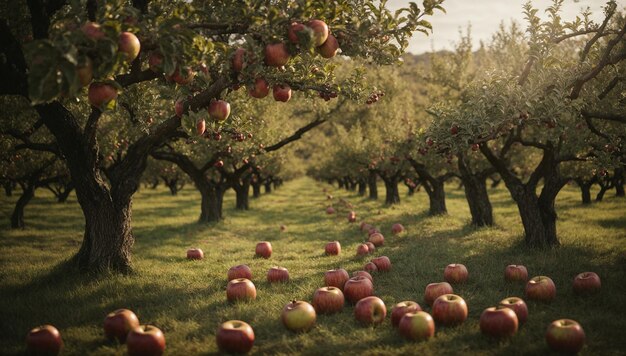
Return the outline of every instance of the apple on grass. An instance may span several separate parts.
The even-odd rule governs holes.
[[[369,273],[366,271],[360,270],[362,271],[357,271],[353,272],[352,278],[353,277],[362,276],[367,278],[368,279],[373,283],[373,278],[370,273]]]
[[[364,324],[370,325],[373,324],[379,324],[383,322],[386,316],[386,307],[383,301],[379,298],[375,296],[371,296],[360,299],[355,306],[354,313],[356,320]]]
[[[537,276],[528,281],[525,290],[526,299],[545,302],[549,302],[553,300],[556,296],[556,288],[554,283],[549,277],[543,276]]]
[[[272,246],[270,242],[266,241],[262,241],[258,243],[257,244],[255,250],[255,255],[261,257],[266,258],[266,259],[270,257],[272,253]]]
[[[394,224],[393,223],[391,230],[393,235],[396,235],[401,233],[405,231],[405,229],[403,225],[398,223]]]
[[[515,297],[509,297],[500,301],[499,306],[507,307],[513,310],[517,316],[519,324],[520,326],[526,322],[528,315],[528,308],[525,302],[521,298]]]
[[[354,211],[350,211],[347,218],[348,220],[348,222],[352,223],[356,222],[357,217],[356,216],[356,212]]]
[[[375,245],[373,246],[379,247],[383,245],[384,243],[384,237],[381,233],[377,232],[375,232],[369,236],[368,241]]]
[[[361,245],[357,246],[357,250],[356,255],[361,257],[369,254],[369,249],[368,245],[364,244],[359,244]]]
[[[508,265],[505,269],[505,280],[512,282],[528,282],[528,272],[526,267],[522,265]]]
[[[576,294],[586,294],[596,292],[600,290],[601,286],[601,282],[600,278],[596,273],[592,272],[584,272],[579,274],[574,278],[573,285],[573,289]]]
[[[376,246],[372,243],[368,241],[369,242],[365,242],[365,243],[368,247],[369,249],[369,253],[373,253],[376,249]]]
[[[227,275],[228,281],[230,281],[234,279],[243,278],[250,280],[252,279],[252,274],[251,270],[247,265],[243,264],[241,265],[233,266],[228,270]]]
[[[316,290],[313,296],[312,304],[317,313],[333,313],[341,311],[343,309],[345,302],[345,298],[343,292],[339,288],[330,286],[328,287],[323,287]]]
[[[328,255],[339,255],[341,251],[341,246],[339,242],[337,241],[332,241],[334,242],[330,242],[325,245],[325,253]]]
[[[449,283],[463,283],[467,281],[468,277],[468,271],[466,267],[462,264],[449,264],[444,271],[444,280]]]
[[[423,311],[418,311],[416,312],[411,312],[404,314],[400,320],[398,327],[399,333],[406,338],[413,341],[422,341],[427,340],[433,337],[435,332],[435,324],[431,315]]]
[[[231,320],[221,324],[217,331],[216,338],[217,344],[220,351],[228,353],[246,353],[250,351],[253,346],[255,338],[254,332],[251,326],[245,322],[238,320]]]
[[[227,300],[230,302],[252,300],[256,299],[256,289],[254,285],[250,280],[243,278],[239,278],[229,281],[227,287]]]
[[[440,296],[446,294],[452,294],[453,290],[452,286],[446,282],[442,282],[438,283],[431,283],[426,286],[425,290],[424,299],[427,305],[432,306],[434,301]]]
[[[283,309],[281,316],[281,319],[286,328],[292,331],[299,332],[308,330],[315,324],[316,318],[316,312],[312,305],[307,302],[294,300],[286,305]]]
[[[140,324],[136,314],[127,309],[118,309],[108,314],[105,319],[103,327],[104,329],[105,337],[110,340],[117,339],[121,344],[125,343],[129,331],[139,326]]]
[[[60,332],[52,325],[42,325],[31,330],[27,335],[26,339],[27,351],[32,354],[41,355],[57,355],[63,347],[63,343]]]
[[[192,248],[187,250],[187,259],[194,260],[200,260],[204,258],[204,254],[202,250],[199,248]]]
[[[166,344],[164,335],[160,329],[151,325],[142,325],[131,330],[128,334],[126,343],[129,356],[158,356],[163,354]]]
[[[481,315],[480,320],[480,329],[482,333],[488,336],[496,338],[503,338],[512,336],[517,332],[519,323],[516,313],[511,308],[502,306],[491,307],[484,310]]]
[[[403,301],[398,303],[392,308],[391,317],[391,323],[393,327],[398,327],[400,321],[405,314],[410,313],[415,313],[422,310],[418,303],[411,301]]]
[[[289,273],[287,269],[283,267],[274,266],[269,269],[267,276],[267,281],[271,283],[278,282],[285,282],[289,281]]]
[[[369,262],[365,264],[363,268],[364,270],[371,273],[372,272],[376,272],[378,271],[378,267],[373,262]]]
[[[374,289],[372,281],[366,277],[362,276],[357,276],[349,279],[345,284],[343,290],[344,295],[347,300],[351,303],[357,303],[361,299],[367,297],[372,296],[374,292]]]
[[[341,268],[336,268],[338,269],[329,270],[325,272],[324,277],[324,281],[326,286],[330,286],[339,288],[339,289],[343,290],[346,283],[350,278],[348,273],[345,269]]]
[[[386,256],[383,256],[372,259],[371,262],[375,265],[376,265],[378,271],[386,272],[391,270],[391,263],[390,259]]]
[[[331,215],[335,213],[335,209],[334,208],[329,206],[329,207],[326,208],[326,213],[329,215]]]
[[[435,321],[440,324],[446,326],[454,326],[462,323],[467,319],[468,313],[467,305],[463,298],[454,294],[446,294],[439,297],[433,302],[432,311],[432,315]]]
[[[372,225],[369,224],[365,222],[361,222],[360,227],[359,225],[360,231],[368,231],[371,227],[372,229]]]
[[[579,323],[573,320],[567,319],[561,319],[553,322],[549,325],[546,334],[546,340],[550,348],[555,351],[576,354],[584,347],[586,337],[583,329]]]

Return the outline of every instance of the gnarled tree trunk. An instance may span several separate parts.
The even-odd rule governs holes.
[[[391,177],[381,177],[385,184],[386,191],[386,195],[385,204],[389,205],[398,204],[400,203],[399,191],[398,190],[398,179],[395,175]]]
[[[34,196],[36,186],[32,184],[22,184],[22,193],[20,197],[17,201],[14,208],[13,212],[11,216],[11,228],[15,229],[18,228],[24,228],[24,208],[30,201]]]
[[[272,192],[272,184],[271,179],[267,178],[264,184],[265,189],[265,193],[267,194]]]
[[[582,178],[576,178],[575,181],[579,187],[581,191],[582,204],[587,205],[591,204],[591,194],[590,189],[593,184],[594,184],[595,180],[596,179],[589,180],[585,180]]]
[[[11,197],[14,187],[13,183],[9,181],[6,181],[2,184],[4,189],[6,197]]]
[[[459,153],[458,158],[458,165],[461,175],[461,179],[472,218],[471,224],[475,226],[493,226],[493,217],[492,206],[487,191],[487,186],[486,179],[487,175],[483,172],[479,173],[472,172],[470,168],[467,164],[463,155]]]

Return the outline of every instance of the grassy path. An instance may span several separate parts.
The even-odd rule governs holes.
[[[520,244],[521,228],[516,210],[505,190],[492,191],[497,227],[477,230],[467,227],[469,216],[462,191],[448,187],[449,217],[426,217],[427,198],[422,192],[391,208],[304,178],[290,182],[271,194],[252,201],[251,212],[233,211],[233,195],[226,196],[226,222],[213,226],[196,225],[200,199],[192,188],[173,198],[164,190],[143,190],[135,196],[133,223],[136,240],[133,253],[137,274],[95,279],[65,271],[57,266],[76,251],[82,238],[82,217],[74,198],[64,205],[57,204],[42,190],[26,211],[26,230],[8,231],[6,221],[16,197],[0,199],[0,331],[0,354],[14,354],[23,350],[23,340],[30,327],[44,323],[56,324],[64,337],[66,354],[122,355],[126,348],[103,341],[101,323],[107,312],[123,307],[135,310],[141,322],[155,324],[164,331],[169,355],[217,353],[214,335],[219,322],[240,318],[253,326],[257,340],[252,352],[260,354],[457,354],[469,351],[486,354],[510,354],[547,353],[543,334],[549,322],[565,316],[579,321],[587,331],[588,343],[584,354],[618,354],[626,348],[623,332],[626,327],[626,200],[613,198],[591,207],[580,207],[578,192],[570,188],[558,198],[560,249],[545,251],[528,251]],[[386,236],[386,243],[375,255],[388,255],[394,265],[391,272],[374,276],[376,293],[389,307],[402,300],[414,300],[422,305],[424,285],[442,280],[443,268],[449,263],[464,263],[470,271],[470,281],[454,290],[467,301],[471,315],[464,325],[451,329],[438,329],[435,339],[426,343],[409,343],[400,338],[387,322],[378,328],[361,327],[355,323],[350,305],[337,315],[319,316],[317,326],[307,334],[294,334],[284,329],[279,320],[281,308],[292,299],[309,300],[316,288],[323,286],[323,271],[340,266],[351,272],[360,269],[366,261],[355,258],[355,247],[364,239],[356,224],[347,224],[347,209],[338,202],[339,197],[353,203],[360,218],[378,226]],[[499,343],[488,340],[479,333],[478,320],[481,311],[508,296],[523,296],[523,286],[504,283],[502,275],[505,265],[513,263],[526,264],[531,275],[549,275],[557,285],[557,300],[549,305],[529,303],[530,320],[513,339]],[[225,301],[226,269],[244,262],[252,268],[258,296],[255,302],[231,305]],[[603,292],[588,298],[575,297],[571,290],[571,281],[577,273],[589,270],[599,273],[603,280]],[[270,286],[264,278],[268,269],[277,264],[290,270],[291,282]],[[255,243],[261,240],[272,241],[274,252],[269,260],[253,258]],[[334,240],[342,242],[342,256],[323,256],[324,243]],[[206,259],[197,262],[184,259],[188,247],[202,247]],[[332,193],[338,214],[330,217],[323,212],[328,203],[324,189]],[[394,222],[404,223],[409,233],[393,238],[389,230]],[[280,234],[278,225],[285,224],[289,230]]]

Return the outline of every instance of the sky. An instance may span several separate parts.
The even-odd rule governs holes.
[[[433,33],[427,37],[423,33],[416,32],[411,40],[408,51],[417,54],[428,52],[432,50],[453,49],[452,43],[458,41],[460,28],[464,31],[470,23],[472,36],[476,47],[480,40],[488,41],[499,26],[502,21],[508,25],[513,20],[525,26],[522,10],[522,6],[527,0],[445,0],[443,6],[446,10],[447,14],[437,11],[428,19],[433,26]],[[569,21],[579,14],[581,9],[589,7],[594,14],[593,18],[596,22],[600,22],[602,18],[602,6],[607,2],[603,0],[565,0],[563,6],[562,17],[565,21]],[[540,9],[539,15],[545,18],[544,8],[551,4],[552,0],[533,0],[534,7]],[[388,7],[395,10],[408,4],[410,0],[388,0]],[[620,8],[626,7],[626,0],[617,0]],[[421,0],[414,0],[417,4],[421,6]]]

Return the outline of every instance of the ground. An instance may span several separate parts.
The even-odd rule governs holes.
[[[580,321],[588,337],[583,355],[619,354],[626,350],[626,307],[626,199],[609,197],[588,207],[581,207],[578,190],[568,186],[557,201],[559,237],[563,246],[554,250],[534,251],[523,248],[521,224],[515,207],[504,187],[491,191],[497,227],[476,230],[468,227],[469,214],[462,190],[448,185],[448,217],[427,217],[427,197],[423,191],[410,198],[403,195],[401,205],[390,207],[303,177],[251,202],[251,211],[234,211],[234,198],[230,193],[225,200],[225,222],[212,226],[198,226],[199,195],[189,187],[173,198],[165,189],[142,189],[134,198],[133,225],[136,242],[133,249],[136,274],[125,276],[90,277],[67,271],[61,263],[77,251],[82,238],[83,220],[74,196],[65,204],[56,203],[43,189],[26,209],[26,230],[8,230],[8,218],[16,198],[0,197],[0,354],[23,353],[25,336],[30,328],[47,322],[56,326],[63,335],[66,355],[123,355],[126,348],[103,339],[102,322],[107,313],[120,307],[135,310],[141,322],[157,325],[166,336],[168,354],[177,355],[216,353],[215,332],[219,323],[231,319],[245,320],[254,328],[256,339],[253,354],[457,354],[464,353],[499,354],[548,354],[544,333],[550,321],[565,317]],[[385,244],[375,254],[390,256],[393,271],[374,275],[375,294],[384,300],[389,312],[398,301],[413,300],[429,311],[422,299],[425,285],[443,280],[443,268],[449,263],[464,263],[470,271],[470,282],[453,288],[469,305],[469,319],[457,328],[438,328],[434,339],[421,343],[405,342],[390,325],[389,316],[384,324],[375,328],[359,326],[353,318],[353,307],[347,305],[339,315],[319,316],[316,327],[306,334],[292,334],[280,324],[280,309],[292,299],[310,300],[316,288],[323,286],[323,271],[340,266],[351,272],[361,269],[366,261],[355,257],[356,246],[365,239],[356,225],[347,223],[347,209],[337,201],[340,197],[353,204],[360,220],[375,224],[386,236]],[[482,310],[509,296],[523,296],[524,285],[504,283],[503,274],[506,264],[525,264],[531,276],[550,275],[557,287],[557,299],[551,304],[529,303],[529,321],[510,340],[495,342],[481,335],[477,324]],[[227,268],[243,263],[250,265],[259,296],[251,303],[228,304],[225,294]],[[571,290],[574,275],[584,271],[595,271],[602,277],[602,292],[591,297],[576,297]],[[272,265],[288,267],[292,280],[287,284],[268,285],[264,276]],[[275,252],[269,260],[253,258],[256,241],[271,240]],[[339,240],[343,248],[341,256],[328,257],[323,254],[325,242]],[[185,250],[197,246],[205,251],[204,261],[186,261]],[[334,195],[335,216],[325,215],[326,191]],[[394,238],[389,231],[394,222],[404,223],[408,233]],[[285,224],[289,230],[280,234],[278,225]]]

